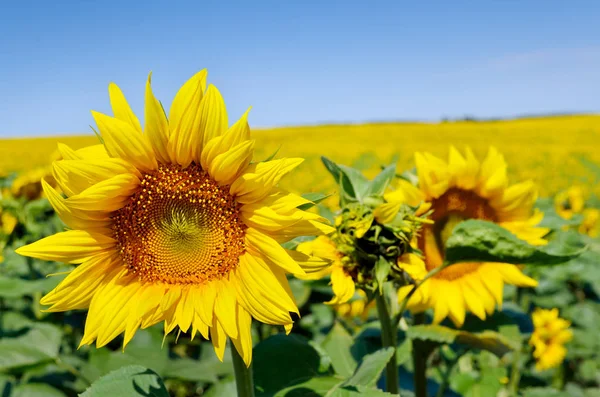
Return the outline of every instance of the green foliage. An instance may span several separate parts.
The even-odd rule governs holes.
[[[480,220],[468,220],[458,224],[446,242],[445,251],[445,258],[448,263],[471,262],[497,262],[515,264],[546,265],[554,265],[567,262],[581,255],[586,249],[578,235],[569,233],[568,237],[558,243],[540,247],[531,245],[520,239],[504,228],[494,223]]]
[[[412,339],[417,339],[436,343],[437,344],[449,344],[456,343],[474,349],[487,350],[501,358],[505,354],[518,347],[502,335],[493,331],[486,331],[478,334],[460,330],[453,329],[439,325],[414,325],[409,328],[407,332],[407,336]]]
[[[137,365],[134,365],[121,368],[111,372],[94,382],[80,397],[107,396],[127,396],[168,397],[169,395],[160,377],[153,371],[147,368]]]

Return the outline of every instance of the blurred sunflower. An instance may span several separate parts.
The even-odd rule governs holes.
[[[82,345],[94,343],[100,348],[124,332],[124,347],[139,329],[164,321],[165,334],[178,327],[181,332],[199,333],[212,341],[217,356],[222,359],[228,336],[248,366],[252,358],[251,319],[284,327],[289,333],[293,322],[290,313],[298,313],[285,273],[300,274],[317,270],[329,262],[286,250],[279,244],[301,235],[320,235],[334,231],[319,216],[296,209],[309,201],[277,188],[278,181],[303,161],[297,158],[251,163],[254,145],[247,122],[247,112],[230,128],[223,98],[214,86],[206,87],[207,72],[203,69],[184,84],[174,98],[168,118],[152,92],[149,76],[146,87],[144,129],[130,108],[120,89],[114,83],[108,87],[114,117],[92,112],[104,144],[75,151],[64,145],[58,146],[63,159],[53,163],[54,175],[66,199],[44,181],[44,191],[59,216],[70,229],[21,248],[16,251],[22,255],[48,260],[79,264],[57,287],[42,299],[50,312],[89,308]]]
[[[42,179],[45,179],[47,183],[52,186],[56,186],[56,183],[52,175],[52,169],[48,166],[42,166],[19,173],[13,181],[8,194],[9,195],[16,198],[24,198],[29,201],[38,199],[43,196]]]
[[[537,194],[533,183],[529,181],[509,186],[507,181],[506,164],[502,155],[494,148],[490,148],[487,157],[480,163],[469,148],[464,155],[451,146],[448,162],[427,153],[416,153],[415,158],[419,181],[417,187],[405,181],[401,182],[399,189],[386,195],[387,202],[399,201],[415,206],[424,202],[431,205],[433,224],[425,224],[416,242],[417,247],[424,253],[424,269],[414,266],[403,268],[416,280],[425,272],[443,265],[445,243],[456,224],[467,219],[480,219],[494,222],[532,244],[541,245],[547,242],[542,238],[550,230],[536,226],[544,215],[532,210]],[[495,306],[502,304],[503,287],[505,283],[519,286],[534,287],[537,282],[523,274],[518,266],[498,263],[460,263],[444,269],[428,280],[411,296],[407,307],[416,312],[434,308],[434,323],[438,323],[448,316],[458,326],[462,326],[467,310],[482,319],[494,312]],[[408,295],[412,286],[399,288],[398,296],[401,301]]]
[[[534,347],[533,355],[536,361],[536,369],[541,371],[555,367],[561,364],[566,356],[567,350],[563,345],[571,340],[573,336],[572,331],[568,329],[570,326],[570,322],[564,319],[558,317],[559,313],[557,308],[548,310],[537,308],[532,315],[532,319],[534,324],[534,330],[528,343]]]
[[[574,215],[582,212],[585,205],[585,195],[581,186],[571,186],[571,187],[556,194],[554,201],[555,210],[563,219],[571,219]]]
[[[587,208],[582,211],[583,219],[581,224],[578,229],[579,233],[585,234],[593,238],[600,236],[600,210],[596,208]]]

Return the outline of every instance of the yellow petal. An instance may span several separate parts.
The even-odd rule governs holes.
[[[115,240],[102,234],[92,233],[80,230],[72,230],[64,232],[60,232],[25,246],[19,248],[14,251],[21,255],[45,260],[69,263],[80,263],[89,259],[95,255],[104,251],[114,249],[115,244]]]
[[[121,120],[96,112],[92,111],[92,114],[97,124],[104,141],[106,149],[110,156],[121,158],[133,164],[139,169],[147,171],[153,170],[157,168],[156,158],[153,151],[147,136],[137,131],[129,124]]]
[[[104,181],[96,184],[78,194],[68,198],[66,202],[71,208],[83,210],[91,208],[108,212],[114,211],[123,207],[129,200],[131,195],[138,189],[140,181],[135,175],[129,174],[121,174]]]
[[[117,253],[111,251],[107,251],[96,255],[84,262],[69,273],[67,277],[58,284],[59,285],[43,297],[40,302],[43,305],[52,305],[45,311],[52,312],[58,312],[79,309],[88,308],[91,300],[98,287],[106,277],[115,276],[111,273],[118,269],[122,263],[120,258]]]
[[[55,178],[62,190],[69,196],[75,195],[96,184],[119,174],[131,173],[137,176],[141,176],[135,167],[124,160],[115,158],[100,160],[69,160],[55,161],[53,164]]]
[[[139,121],[131,109],[124,95],[119,87],[113,83],[109,83],[109,96],[112,109],[113,109],[114,117],[123,121],[129,124],[137,131],[141,133],[142,129]]]
[[[216,283],[217,295],[216,294],[214,313],[225,331],[227,335],[234,338],[238,336],[238,330],[236,324],[236,293],[235,288],[229,280],[224,279],[219,281],[213,281]]]
[[[331,283],[334,295],[334,297],[329,301],[325,303],[330,304],[338,304],[346,302],[351,299],[354,295],[355,291],[355,284],[351,276],[346,274],[344,270],[341,266],[336,266],[332,268],[331,277]]]
[[[108,230],[108,229],[112,222],[108,214],[104,212],[100,212],[92,213],[88,212],[87,215],[81,211],[72,208],[66,203],[66,199],[46,182],[47,181],[42,180],[42,186],[46,197],[61,220],[71,229],[79,229],[91,231],[100,231],[103,229]]]
[[[202,139],[200,127],[201,120],[200,107],[206,88],[207,71],[204,69],[196,74],[185,83],[180,89],[176,95],[170,109],[169,118],[170,133],[168,147],[174,161],[186,168],[194,159],[198,158],[198,152]]]
[[[385,203],[378,206],[374,211],[374,216],[378,223],[383,224],[391,223],[395,218],[399,211],[401,207],[401,203]]]
[[[200,153],[202,149],[210,140],[223,134],[228,129],[228,118],[224,101],[220,93],[216,87],[210,84],[202,101],[199,112],[200,116],[200,135],[202,138],[202,146],[198,148]]]
[[[248,228],[246,232],[245,240],[248,251],[258,256],[262,256],[288,272],[294,274],[305,274],[304,270],[291,258],[283,247],[270,237],[260,232],[253,228]]]
[[[248,167],[248,171],[235,180],[231,186],[230,193],[235,196],[237,201],[243,204],[255,202],[267,196],[277,184],[282,177],[303,162],[303,159],[293,159],[282,159],[259,163],[253,166]]]
[[[210,164],[209,173],[216,181],[222,185],[230,185],[249,164],[253,156],[255,141],[245,141],[225,152],[216,156]]]
[[[214,158],[220,154],[241,143],[250,139],[250,129],[247,120],[248,113],[250,109],[248,109],[244,115],[231,127],[222,135],[209,140],[204,145],[202,149],[200,162],[203,169],[208,169]]]
[[[168,146],[170,130],[168,122],[163,108],[160,103],[155,97],[151,88],[151,72],[147,80],[145,96],[145,134],[147,135],[158,161],[163,164],[167,164],[174,160],[169,153]]]
[[[238,337],[232,337],[231,339],[236,349],[244,361],[247,367],[249,367],[252,359],[252,348],[251,325],[252,318],[248,312],[241,306],[237,304],[237,317]]]

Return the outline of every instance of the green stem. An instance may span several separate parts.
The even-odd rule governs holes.
[[[413,342],[412,354],[413,360],[414,373],[415,395],[417,397],[427,397],[427,381],[426,377],[427,361],[427,351],[423,341],[415,339]],[[423,324],[425,319],[423,313],[414,314],[414,325]]]
[[[395,316],[394,321],[397,327],[405,311],[409,301],[412,296],[416,291],[424,282],[438,273],[446,266],[441,266],[436,268],[435,268],[428,273],[418,284],[414,285],[410,292],[409,292],[400,305],[399,310],[397,316]]]
[[[513,360],[510,377],[509,384],[510,395],[514,397],[518,397],[518,391],[520,380],[521,375],[520,370],[520,356],[521,352],[520,349],[516,349],[513,354]]]
[[[237,393],[238,397],[254,397],[254,386],[253,381],[252,366],[247,367],[244,361],[233,344],[231,346],[231,352],[234,369],[236,383]]]
[[[375,292],[377,310],[382,332],[381,337],[383,347],[391,347],[395,350],[393,354],[386,366],[386,391],[393,394],[399,394],[399,386],[397,364],[396,348],[397,324],[393,323],[389,313],[388,307],[384,295]]]

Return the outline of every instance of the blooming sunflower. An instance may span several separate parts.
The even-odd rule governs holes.
[[[41,198],[43,196],[42,179],[45,179],[47,183],[52,186],[56,186],[51,170],[50,166],[41,166],[36,168],[19,173],[12,183],[8,194],[13,197],[18,198],[22,197],[30,201]]]
[[[424,268],[428,271],[443,265],[445,242],[456,224],[467,219],[480,219],[494,222],[532,244],[541,245],[547,242],[542,238],[550,230],[536,226],[544,216],[540,213],[531,211],[537,196],[533,182],[529,181],[509,186],[507,181],[506,164],[502,155],[494,148],[490,148],[487,157],[480,163],[469,148],[464,155],[451,146],[448,162],[427,153],[416,153],[415,158],[418,177],[418,187],[402,180],[399,189],[386,195],[387,202],[400,201],[414,206],[425,203],[430,204],[432,224],[425,224],[415,244],[424,253]],[[457,326],[462,326],[467,310],[482,319],[493,312],[496,305],[502,305],[503,283],[531,287],[538,285],[536,281],[524,275],[518,266],[498,263],[459,263],[444,269],[428,280],[411,296],[407,307],[416,312],[434,308],[434,324],[449,316]],[[404,269],[416,279],[422,276],[422,270],[416,271],[417,266]],[[398,294],[401,301],[407,296],[412,286],[399,288]]]
[[[296,158],[252,163],[254,142],[251,138],[246,113],[230,128],[223,99],[215,86],[206,87],[207,72],[203,69],[184,84],[173,99],[168,118],[152,92],[149,76],[146,87],[144,129],[130,108],[120,89],[114,83],[108,87],[114,117],[93,112],[103,144],[75,151],[64,145],[58,145],[63,159],[53,163],[54,176],[65,198],[45,182],[43,187],[51,204],[69,229],[18,249],[20,255],[78,265],[57,287],[42,299],[50,312],[89,308],[82,345],[95,343],[99,348],[124,332],[124,347],[139,329],[164,321],[165,334],[178,327],[181,332],[199,333],[212,341],[217,356],[222,360],[227,336],[248,365],[252,359],[251,319],[284,327],[288,333],[293,325],[290,313],[299,313],[285,275],[317,270],[329,262],[286,250],[279,244],[301,235],[319,235],[334,231],[320,216],[297,209],[309,201],[277,188],[278,181],[303,161]]]
[[[568,329],[570,326],[570,322],[564,319],[558,317],[559,313],[558,309],[554,308],[549,310],[537,308],[532,315],[532,319],[534,324],[534,330],[528,343],[534,347],[533,355],[536,361],[536,369],[541,371],[555,367],[561,364],[566,356],[567,350],[563,345],[571,340],[573,336],[572,331]]]
[[[580,214],[583,210],[585,205],[585,195],[581,186],[571,186],[569,189],[561,191],[555,196],[554,201],[556,212],[563,218],[569,220],[576,214]]]

